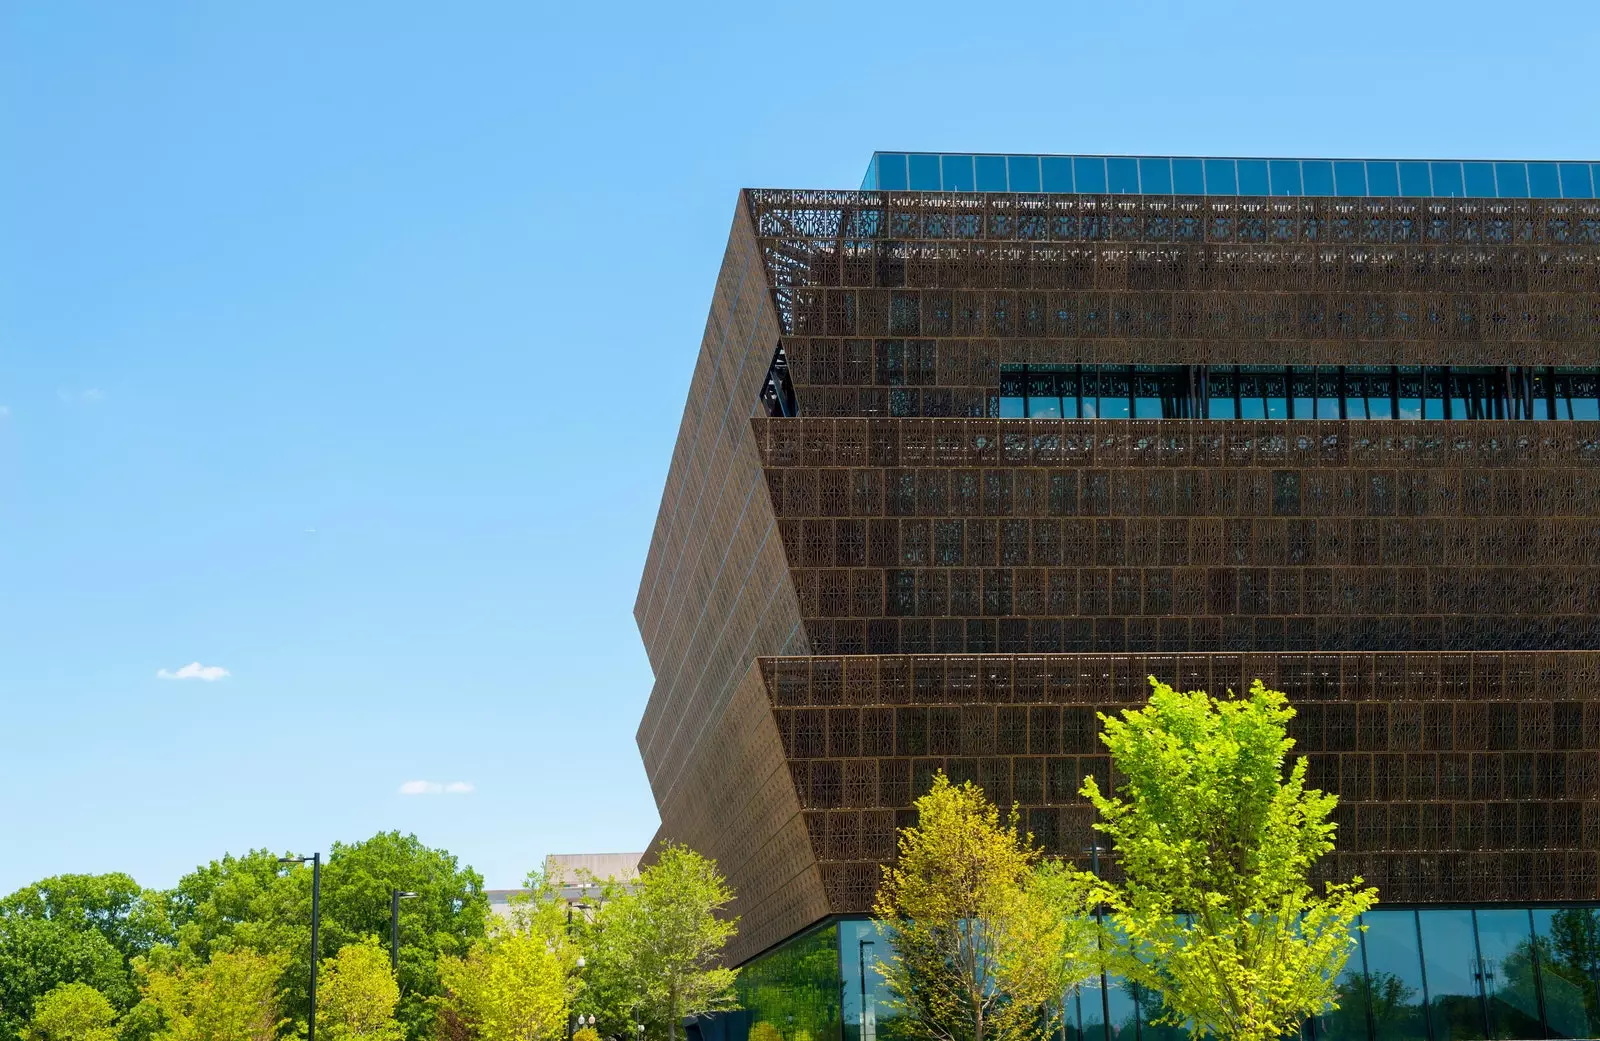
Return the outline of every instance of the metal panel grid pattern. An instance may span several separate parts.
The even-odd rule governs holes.
[[[661,804],[663,826],[656,839],[681,842],[715,857],[736,895],[740,927],[725,956],[736,965],[826,915],[829,909],[760,670],[753,660],[734,693],[692,753],[681,778]]]
[[[1111,766],[1098,739],[1097,713],[1142,705],[1152,673],[1186,689],[1241,690],[1255,677],[1288,693],[1298,712],[1291,731],[1310,762],[1312,784],[1339,793],[1339,851],[1321,865],[1327,878],[1362,875],[1391,903],[1593,900],[1600,894],[1600,715],[1600,654],[1576,652],[1498,653],[813,657],[762,660],[762,672],[832,912],[866,912],[909,806],[938,770],[979,783],[1001,806],[1016,802],[1027,827],[1048,852],[1077,858],[1091,837],[1092,809],[1076,794],[1086,774],[1106,783]]]
[[[658,805],[663,807],[706,729],[714,724],[736,685],[758,654],[807,652],[792,585],[766,496],[759,462],[748,423],[778,335],[777,322],[748,221],[740,213],[734,221],[691,385],[634,611],[657,680],[636,736]]]
[[[1600,202],[1367,199],[1244,199],[771,192],[750,193],[763,254],[787,335],[783,344],[805,416],[980,416],[988,414],[1002,364],[1484,365],[1591,365],[1600,335]]]
[[[768,420],[752,419],[811,645],[816,653],[904,653],[1564,649],[1600,648],[1600,424],[1109,421]]]
[[[1146,672],[1215,690],[1259,676],[1291,692],[1318,783],[1344,795],[1342,851],[1328,870],[1366,875],[1394,902],[1595,899],[1599,840],[1591,688],[1598,648],[1600,423],[989,420],[1001,364],[1594,365],[1600,334],[1600,203],[1529,200],[1131,197],[757,191],[744,193],[718,283],[635,610],[657,678],[638,738],[668,837],[717,857],[740,892],[738,962],[829,912],[863,911],[917,789],[938,765],[1026,808],[1030,826],[1054,850],[1078,849],[1090,820],[1074,794],[1083,770],[1101,769],[1092,710],[1139,703]],[[776,345],[780,344],[804,419],[764,419],[755,405]],[[747,670],[762,655],[858,655],[764,660],[754,688]]]

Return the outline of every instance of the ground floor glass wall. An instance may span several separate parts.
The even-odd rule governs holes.
[[[1381,909],[1365,915],[1359,943],[1337,985],[1341,1008],[1305,1024],[1305,1041],[1485,1041],[1489,1039],[1600,1038],[1600,906],[1467,908]],[[740,974],[739,993],[749,1016],[751,1041],[894,1041],[901,1036],[877,963],[888,956],[887,943],[870,920],[842,920],[809,932],[751,961]],[[1088,983],[1068,998],[1068,1016],[1060,1041],[1185,1041],[1186,1031],[1154,1024],[1161,1000],[1115,978]]]

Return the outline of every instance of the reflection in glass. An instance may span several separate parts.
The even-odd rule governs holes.
[[[1365,938],[1369,1001],[1376,1041],[1407,1041],[1426,1037],[1424,985],[1415,911],[1373,911],[1362,918],[1367,927]]]
[[[1471,910],[1429,909],[1419,913],[1423,954],[1427,975],[1428,1010],[1433,1041],[1481,1041],[1485,1036],[1485,1022],[1479,987],[1479,971]]]
[[[1432,194],[1429,166],[1427,162],[1406,161],[1399,163],[1400,195],[1412,197],[1426,197]]]
[[[1535,978],[1534,955],[1529,911],[1519,910],[1480,910],[1476,912],[1481,963],[1492,1037],[1499,1039],[1534,1038],[1542,1035]]]
[[[749,1012],[752,1027],[767,1022],[788,1041],[838,1041],[841,1033],[841,996],[844,986],[840,967],[839,925],[830,925],[795,938],[746,964],[737,975],[735,987],[741,1006]]]
[[[1540,909],[1533,912],[1545,1013],[1551,1038],[1590,1038],[1600,1036],[1600,925],[1600,911],[1589,908]]]
[[[842,1041],[876,1041],[894,1036],[896,1011],[887,1003],[890,996],[878,967],[880,961],[890,956],[888,941],[879,934],[873,921],[855,920],[839,922],[839,959],[842,966]],[[866,1003],[862,1002],[862,984],[866,986]]]
[[[1365,980],[1362,948],[1358,945],[1352,949],[1344,970],[1335,982],[1335,999],[1337,1007],[1326,1012],[1317,1019],[1315,1033],[1319,1041],[1364,1041],[1369,1038],[1368,1021],[1368,992]]]
[[[1112,976],[1109,981],[1108,998],[1111,1027],[1110,1041],[1138,1041],[1139,1031],[1137,1008],[1130,985],[1126,981]]]

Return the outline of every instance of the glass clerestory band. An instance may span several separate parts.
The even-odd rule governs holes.
[[[1105,419],[1149,419],[1506,420],[1600,420],[1600,369],[1515,366],[1351,366],[1029,365],[1001,365],[999,394],[990,402],[990,414],[1003,418]]]

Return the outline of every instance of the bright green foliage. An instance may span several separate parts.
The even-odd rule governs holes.
[[[70,874],[51,877],[18,890],[0,902],[0,917],[47,919],[81,930],[95,930],[125,957],[130,959],[145,953],[155,944],[169,941],[171,932],[163,894],[141,888],[129,875],[119,873],[96,875]]]
[[[885,868],[874,911],[894,953],[879,965],[906,1035],[930,1041],[1010,1041],[1034,1036],[1059,1008],[1062,991],[1098,970],[1092,922],[1083,915],[1093,889],[1092,881],[1062,864],[1038,865],[1039,854],[1018,828],[1015,813],[1003,822],[997,809],[971,781],[956,787],[941,772],[928,793],[917,800],[918,822],[901,831],[897,863]]]
[[[771,1023],[763,1020],[752,1025],[749,1034],[749,1041],[785,1041],[781,1031]]]
[[[539,933],[528,931],[507,931],[479,944],[464,959],[447,957],[439,961],[439,973],[450,994],[449,1002],[462,1018],[474,1024],[481,1041],[555,1041],[565,1036],[568,1013],[569,971],[561,954]]]
[[[67,922],[27,915],[0,915],[0,1040],[11,1041],[20,1036],[36,1001],[62,983],[83,982],[105,995],[116,1009],[126,1009],[138,999],[123,955],[100,933],[92,929],[75,928]]]
[[[589,967],[584,976],[597,993],[607,995],[614,1010],[626,1009],[649,1027],[664,1029],[668,1041],[674,1041],[682,1017],[737,1007],[732,988],[737,972],[717,966],[724,946],[736,931],[736,921],[719,917],[734,897],[713,861],[683,846],[668,843],[629,889],[613,887],[593,921],[581,931]]]
[[[474,940],[483,937],[488,906],[481,877],[446,851],[427,847],[414,836],[389,831],[355,844],[334,843],[322,870],[321,950],[336,951],[370,936],[388,941],[391,889],[418,892],[419,897],[401,902],[400,1001],[396,1015],[413,1041],[429,1036],[436,1001],[443,991],[434,965],[440,956],[464,956]],[[309,1006],[309,932],[312,871],[310,866],[284,867],[273,852],[258,850],[241,857],[227,856],[183,877],[169,900],[180,953],[192,963],[202,962],[215,951],[243,949],[285,956],[284,999],[286,1012],[303,1025]]]
[[[35,1003],[33,1017],[24,1035],[25,1041],[115,1041],[117,1012],[106,997],[89,985],[81,983],[66,983],[55,987]]]
[[[1246,699],[1213,699],[1204,692],[1179,692],[1151,678],[1153,692],[1146,708],[1102,718],[1104,741],[1123,780],[1115,795],[1104,794],[1091,776],[1081,789],[1100,813],[1097,829],[1111,838],[1127,878],[1107,892],[1112,922],[1127,938],[1114,967],[1132,981],[1164,996],[1164,1022],[1243,1041],[1267,1041],[1291,1034],[1302,1020],[1336,1005],[1335,981],[1354,945],[1350,928],[1358,915],[1376,904],[1376,890],[1360,888],[1361,879],[1315,891],[1307,880],[1315,860],[1333,849],[1335,826],[1329,819],[1337,797],[1305,787],[1306,763],[1302,757],[1283,775],[1292,743],[1285,730],[1293,714],[1285,696],[1255,681]]]
[[[556,883],[537,871],[526,879],[527,893],[514,896],[509,916],[493,923],[486,938],[478,942],[464,958],[445,956],[438,963],[439,976],[448,992],[447,1003],[456,1020],[473,1024],[481,1041],[548,1041],[564,1038],[573,997],[577,988],[578,946],[572,941],[567,906]]]
[[[381,947],[374,936],[361,942],[344,946],[336,957],[323,960],[319,987],[318,1016],[319,1036],[331,1041],[399,1041],[405,1033],[393,1015],[399,1000],[399,991],[390,963],[389,953]]]
[[[55,876],[20,889],[0,901],[0,1039],[10,1041],[21,1034],[27,1013],[35,1001],[60,983],[83,982],[100,992],[119,1013],[131,1007],[138,999],[129,961],[170,936],[162,895],[142,889],[126,874]]]
[[[575,1032],[571,1041],[601,1041],[600,1034],[593,1028],[587,1026]]]
[[[136,1014],[162,1024],[154,1036],[157,1041],[273,1041],[280,1023],[278,982],[284,968],[283,956],[268,956],[249,951],[218,952],[203,966],[186,965],[170,958],[171,964],[158,968],[144,961],[138,962],[145,999]]]

